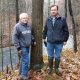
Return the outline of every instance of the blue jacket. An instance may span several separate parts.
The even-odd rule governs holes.
[[[53,27],[52,17],[48,17],[45,24],[43,31],[43,39],[46,39],[47,36],[47,41],[51,43],[62,43],[67,41],[69,36],[68,27],[65,19],[59,16],[57,18],[56,16],[55,22]]]

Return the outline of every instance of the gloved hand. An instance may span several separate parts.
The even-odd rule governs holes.
[[[47,42],[45,38],[43,41],[45,46],[47,47]]]

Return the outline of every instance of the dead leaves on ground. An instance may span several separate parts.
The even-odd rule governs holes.
[[[80,52],[75,53],[71,51],[65,51],[62,53],[60,67],[59,69],[62,74],[61,76],[57,76],[54,72],[52,75],[48,75],[47,70],[48,70],[48,66],[47,62],[45,62],[44,67],[40,70],[42,71],[37,72],[39,71],[36,71],[30,70],[28,74],[29,80],[80,80]],[[18,80],[18,70],[13,70],[15,71],[9,71],[7,75],[5,71],[3,73],[3,76],[1,72],[0,74],[0,80]]]

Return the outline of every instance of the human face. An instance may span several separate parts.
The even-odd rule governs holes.
[[[51,6],[50,14],[51,12],[51,16],[56,17],[58,13],[58,10],[56,6],[52,7]]]
[[[20,20],[22,23],[28,23],[28,19],[29,19],[27,15],[23,15]]]

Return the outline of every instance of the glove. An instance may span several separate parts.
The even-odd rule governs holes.
[[[44,44],[47,48],[47,40],[45,39],[43,39]]]
[[[48,42],[44,41],[44,44],[47,48],[47,43]]]

